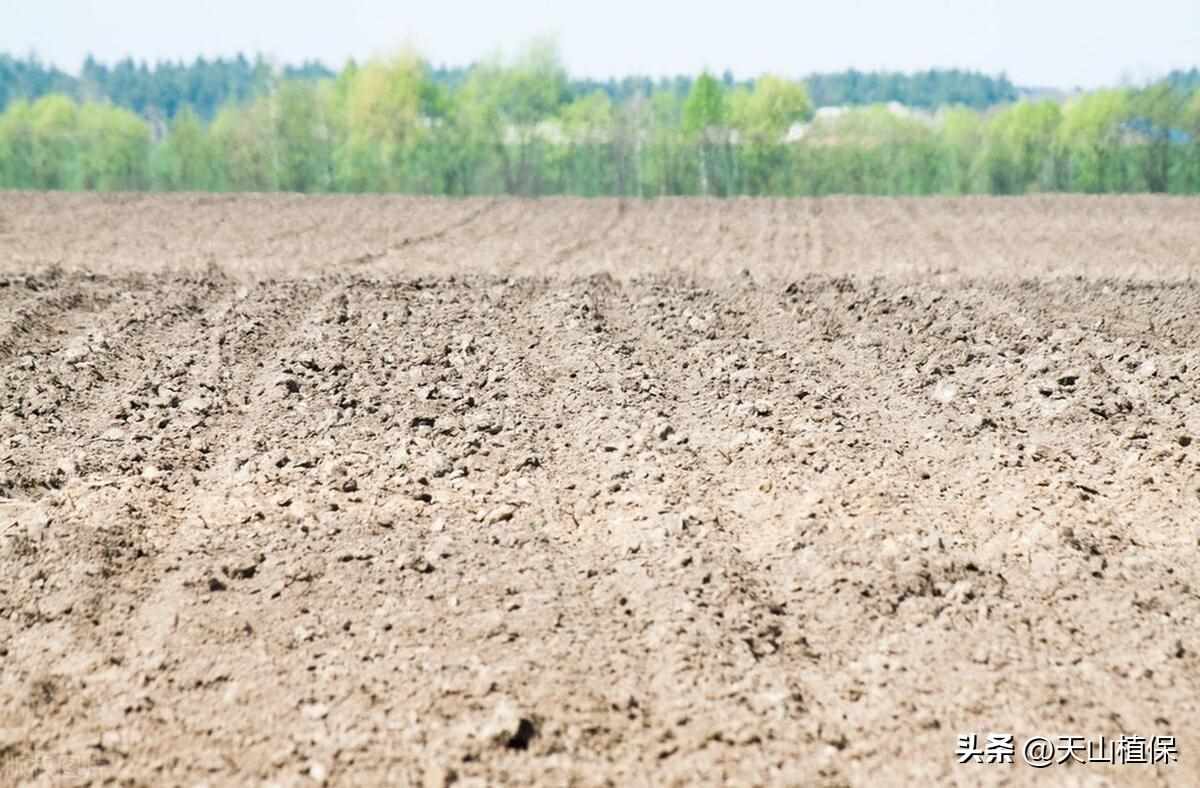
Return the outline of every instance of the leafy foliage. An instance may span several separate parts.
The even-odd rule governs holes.
[[[466,68],[433,67],[414,52],[347,65],[336,73],[315,62],[280,68],[243,57],[150,66],[127,59],[109,67],[89,59],[75,78],[35,59],[0,58],[0,187],[67,189],[382,191],[431,194],[732,195],[1024,193],[1055,190],[1200,192],[1200,98],[1193,72],[1178,72],[1155,86],[1079,94],[1064,102],[1019,100],[1009,80],[958,71],[933,71],[910,75],[846,73],[812,77],[805,83],[770,75],[742,82],[729,73],[660,79],[572,80],[553,42],[539,40],[509,58],[496,56]]]
[[[959,70],[932,70],[908,74],[889,72],[866,73],[850,70],[845,72],[813,75],[805,79],[815,106],[856,105],[896,102],[915,108],[930,109],[942,106],[959,105],[980,109],[1014,101],[1018,98],[1018,91],[1005,75],[993,77],[978,73]]]

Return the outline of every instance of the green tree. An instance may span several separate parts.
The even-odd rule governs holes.
[[[929,122],[897,112],[883,104],[849,110],[837,116],[814,123],[802,142],[801,177],[814,185],[809,189],[815,193],[926,194],[942,190],[949,179],[949,170],[943,145]]]
[[[216,166],[215,178],[218,189],[251,192],[272,191],[278,188],[276,148],[271,115],[272,109],[269,101],[260,99],[243,106],[227,106],[219,112],[209,129],[209,136]]]
[[[329,120],[328,93],[322,84],[298,80],[282,82],[272,99],[273,107],[274,134],[276,141],[277,186],[285,191],[308,192],[329,190],[333,184],[333,133]]]
[[[0,186],[11,188],[31,188],[35,186],[35,145],[31,104],[24,101],[16,101],[8,106],[7,110],[0,114]]]
[[[740,89],[731,94],[730,111],[733,126],[739,135],[743,191],[753,194],[787,194],[790,190],[789,150],[786,137],[793,125],[809,118],[812,110],[806,89],[800,84],[769,75],[756,80],[753,90]]]
[[[683,130],[689,141],[698,149],[700,172],[700,192],[705,195],[709,194],[713,177],[722,149],[728,147],[727,108],[724,93],[720,82],[705,70],[694,82],[683,108]]]
[[[418,140],[428,132],[422,112],[426,66],[414,52],[404,52],[387,60],[374,60],[355,70],[334,92],[343,96],[346,124],[346,139],[337,155],[339,182],[345,188],[355,191],[399,190],[403,188],[404,162]]]
[[[1182,110],[1180,122],[1181,130],[1186,140],[1182,148],[1181,160],[1179,164],[1179,191],[1187,193],[1200,193],[1200,90],[1192,94]]]
[[[1121,156],[1122,126],[1129,116],[1128,94],[1122,90],[1103,90],[1081,96],[1067,104],[1059,131],[1059,144],[1069,157],[1069,171],[1068,180],[1070,188],[1087,192],[1121,191],[1125,185]]]
[[[812,114],[812,108],[807,91],[802,84],[771,75],[767,75],[755,80],[753,90],[737,92],[732,113],[735,126],[749,139],[765,142],[777,142],[785,136],[793,124],[809,119]]]
[[[167,135],[158,150],[155,169],[157,182],[167,190],[207,190],[215,187],[212,155],[206,130],[202,124],[198,115],[186,106],[172,121]]]
[[[1055,187],[1054,155],[1059,128],[1062,122],[1062,111],[1058,104],[1048,101],[1034,102],[1017,102],[994,115],[987,127],[986,140],[987,159],[992,193],[1007,194],[1019,194],[1034,190],[1045,190]]]
[[[965,107],[955,107],[945,112],[942,119],[941,137],[945,152],[947,172],[945,190],[952,194],[968,194],[988,191],[985,155],[985,129],[983,120],[979,114]]]
[[[650,99],[645,132],[649,142],[640,148],[640,162],[639,169],[645,182],[639,189],[645,193],[659,196],[689,194],[695,191],[689,186],[693,182],[696,158],[691,152],[694,147],[682,132],[683,100],[674,91],[658,91]]]
[[[1170,189],[1173,146],[1173,136],[1179,132],[1185,117],[1186,95],[1171,87],[1167,82],[1162,82],[1135,92],[1129,98],[1129,112],[1133,126],[1132,132],[1138,137],[1137,151],[1139,167],[1146,189],[1151,192],[1166,192]]]
[[[80,185],[85,189],[104,191],[145,189],[150,185],[149,168],[151,137],[149,128],[143,120],[128,110],[97,103],[85,103],[78,112],[78,131],[80,155],[79,168]]]
[[[503,190],[511,194],[540,194],[544,179],[543,161],[548,145],[559,141],[558,128],[552,123],[562,105],[568,100],[567,77],[555,44],[546,38],[533,41],[510,65],[497,58],[475,67],[465,84],[460,97],[460,120],[468,130],[472,147],[479,151],[491,151],[502,182]]]
[[[42,189],[65,189],[78,187],[79,161],[78,133],[79,129],[79,110],[74,101],[62,95],[49,95],[35,101],[30,110],[31,152],[31,187]]]
[[[685,133],[700,136],[711,130],[720,130],[726,122],[726,103],[723,89],[719,81],[706,71],[699,76],[693,84],[683,108],[683,125]]]
[[[564,172],[564,191],[585,196],[594,196],[614,193],[615,184],[611,176],[615,175],[614,114],[612,103],[605,92],[594,92],[562,107],[561,122],[565,143],[560,148]]]

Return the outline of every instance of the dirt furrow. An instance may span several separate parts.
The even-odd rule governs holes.
[[[0,329],[8,348],[0,372],[0,782],[162,784],[719,784],[1034,783],[1041,777],[1138,785],[1193,784],[1200,708],[1195,510],[1200,506],[1200,413],[1194,201],[1147,198],[708,200],[615,201],[181,195],[161,198],[2,194]],[[969,733],[1177,736],[1179,762],[1142,767],[967,770],[955,758],[956,736]],[[336,261],[393,250],[342,272]]]

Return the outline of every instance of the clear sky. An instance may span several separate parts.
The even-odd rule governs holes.
[[[658,75],[730,68],[741,77],[770,72],[791,76],[845,68],[910,70],[933,67],[964,67],[992,72],[1005,71],[1020,85],[1087,87],[1148,79],[1176,67],[1200,66],[1200,0],[883,0],[800,2],[752,0],[597,0],[590,2],[520,0],[403,2],[398,0],[0,0],[0,51],[22,54],[32,51],[74,72],[88,51],[106,62],[127,55],[150,60],[259,51],[286,63],[316,57],[335,67],[351,56],[359,59],[412,44],[434,63],[465,64],[499,50],[511,51],[534,35],[555,35],[572,74],[601,77],[639,73]]]

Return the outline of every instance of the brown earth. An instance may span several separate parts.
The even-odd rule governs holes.
[[[0,686],[0,784],[400,784],[1200,785],[1200,387],[1200,201],[1168,198],[869,199],[616,202],[254,196],[113,197],[8,193],[0,197]],[[1180,760],[1169,766],[1021,766],[1018,744],[1032,735],[1176,735]],[[958,765],[959,733],[1016,733],[1017,766]]]

